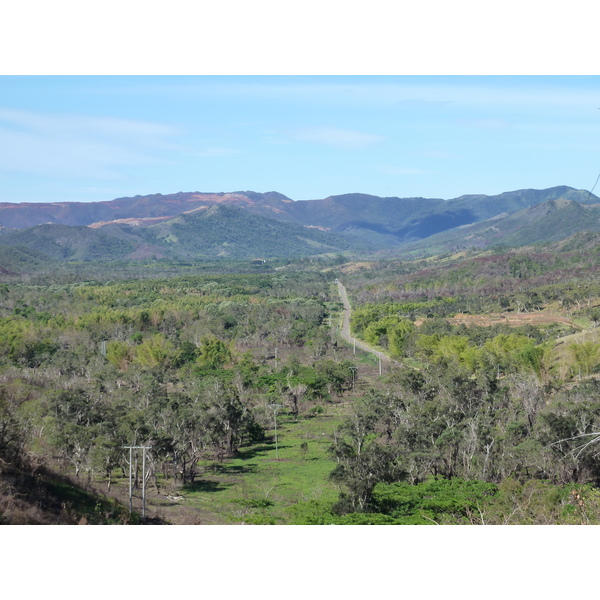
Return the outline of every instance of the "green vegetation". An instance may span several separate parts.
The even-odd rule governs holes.
[[[338,254],[342,252],[368,251],[372,247],[368,243],[297,224],[282,222],[236,208],[221,206],[213,206],[205,210],[201,210],[142,227],[119,223],[113,223],[97,228],[56,224],[44,224],[26,229],[0,232],[0,260],[6,259],[6,268],[17,273],[39,271],[53,263],[62,263],[124,261],[154,261],[158,260],[177,261],[294,259],[299,257]],[[24,263],[24,258],[30,258],[29,262]]]
[[[244,473],[251,454],[266,454],[256,483],[244,480],[243,489],[254,485],[258,491],[274,478],[282,484],[280,514],[290,502],[297,503],[322,487],[332,493],[327,473],[333,468],[327,454],[332,427],[327,427],[342,395],[353,386],[352,361],[337,357],[329,326],[330,310],[339,307],[328,287],[334,275],[293,271],[274,274],[243,274],[179,275],[170,278],[117,281],[56,282],[51,285],[12,284],[0,286],[0,450],[3,459],[24,469],[40,460],[83,485],[96,485],[96,492],[123,494],[129,469],[126,445],[146,445],[151,447],[147,457],[147,484],[154,491],[178,489],[192,500],[213,472],[224,476],[239,465]],[[219,521],[231,518],[218,507],[262,500],[236,488],[231,497],[214,495],[215,512]],[[280,434],[285,436],[273,465],[273,415],[269,405],[280,404]],[[136,457],[135,488],[139,496],[141,467]],[[74,508],[91,523],[89,512],[75,502]]]
[[[0,512],[4,523],[137,523],[142,485],[147,492],[150,522],[281,524],[461,524],[600,523],[600,464],[595,440],[600,431],[600,337],[600,286],[597,281],[600,260],[595,237],[588,235],[540,249],[501,250],[410,262],[388,261],[347,263],[339,256],[264,264],[245,262],[184,263],[161,261],[138,263],[79,265],[27,278],[6,274],[0,288]],[[341,311],[335,278],[343,280],[353,301],[352,334],[388,354],[382,376],[373,358],[342,342],[336,330]],[[134,515],[128,515],[129,455],[125,446],[148,446],[145,464],[133,454]],[[27,506],[22,497],[44,498]]]
[[[298,225],[276,221],[238,209],[217,206],[149,227],[146,238],[160,244],[163,240],[178,255],[195,257],[200,256],[219,256],[236,259],[249,257],[262,258],[285,257],[295,257],[341,251],[357,247],[356,243],[349,239]],[[367,246],[358,244],[363,250]]]

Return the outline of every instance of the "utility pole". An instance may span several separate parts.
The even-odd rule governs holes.
[[[145,472],[146,472],[145,468],[146,464],[146,448],[148,447],[143,447],[142,471],[143,476],[142,477],[142,517],[145,521],[145,512],[146,500],[145,491],[146,479]]]
[[[133,447],[129,447],[129,510],[130,516],[132,513],[132,453]]]
[[[146,455],[146,450],[151,448],[151,446],[125,446],[122,448],[129,449],[129,513],[132,514],[133,510],[132,478],[132,458],[134,449],[143,449],[142,470],[142,518],[145,519],[145,493],[146,475],[145,471]]]
[[[278,448],[277,427],[277,421],[276,417],[277,411],[283,406],[280,404],[272,404],[268,406],[273,410],[274,415],[275,433],[275,440],[276,456],[276,460],[278,460]]]
[[[374,350],[373,354],[377,356],[379,363],[379,375],[382,375],[382,368],[381,353],[379,352],[375,352]]]

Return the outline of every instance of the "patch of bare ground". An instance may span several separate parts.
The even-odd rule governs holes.
[[[110,224],[123,224],[135,226],[147,226],[167,220],[175,218],[178,215],[169,215],[171,216],[151,217],[142,217],[138,218],[134,217],[129,218],[117,219],[109,221],[101,221],[90,224],[88,227],[96,229]]]
[[[185,501],[185,493],[180,485],[173,482],[161,482],[158,488],[148,483],[145,492],[145,504],[146,524],[188,525],[209,524],[223,524],[214,513],[204,510],[200,507],[187,505]],[[124,507],[129,507],[129,481],[127,476],[113,481],[110,492],[106,491],[106,486],[98,482],[87,484],[94,490],[116,500]],[[143,506],[142,488],[138,486],[133,489],[132,498],[132,506],[135,513],[141,515]]]
[[[458,325],[491,326],[501,324],[518,327],[524,325],[548,325],[554,323],[560,323],[577,328],[580,327],[572,320],[567,318],[563,315],[554,313],[541,311],[542,312],[498,313],[493,313],[478,315],[462,314],[458,314],[448,320],[451,324]],[[419,326],[426,320],[424,319],[415,320],[415,325]]]
[[[353,273],[358,271],[362,269],[371,269],[375,267],[377,263],[371,262],[356,262],[343,266],[340,270],[344,273]]]

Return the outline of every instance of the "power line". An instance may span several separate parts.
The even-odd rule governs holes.
[[[276,460],[278,460],[278,449],[277,428],[277,417],[276,419],[277,411],[283,406],[280,404],[270,404],[269,406],[273,411],[274,415],[275,429],[275,442],[276,456]]]
[[[587,198],[586,199],[586,204],[587,202],[591,196],[593,191],[598,183],[598,182],[600,179],[600,174],[599,174],[594,185],[589,193]]]

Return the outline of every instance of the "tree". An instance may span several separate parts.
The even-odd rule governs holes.
[[[156,334],[151,337],[146,339],[139,345],[135,347],[135,356],[134,361],[143,366],[151,368],[155,368],[159,366],[164,367],[168,367],[171,363],[175,361],[174,345],[162,334]]]
[[[373,487],[381,481],[393,481],[405,477],[406,473],[400,466],[399,456],[395,448],[377,443],[377,425],[384,411],[381,403],[364,399],[355,402],[353,414],[335,433],[331,452],[337,463],[331,474],[331,479],[346,486],[350,493],[343,494],[337,508],[340,512],[366,511],[370,505]],[[371,394],[373,398],[381,399],[377,394]]]
[[[550,370],[552,366],[553,348],[550,344],[536,346],[531,344],[524,347],[517,353],[517,362],[526,369],[532,371],[539,378],[540,382],[545,383],[549,382]]]
[[[75,476],[79,477],[81,469],[90,470],[89,454],[95,439],[99,423],[104,419],[98,401],[93,401],[83,389],[61,390],[49,393],[48,400],[49,418],[52,434],[51,440],[62,456],[71,462],[75,469]]]
[[[574,362],[573,366],[573,370],[583,376],[588,376],[593,372],[600,362],[600,345],[590,341],[584,341],[579,343],[575,343],[568,346],[568,349],[572,356]]]
[[[197,360],[198,366],[209,367],[214,367],[219,366],[231,360],[231,350],[223,341],[213,336],[202,339],[200,347],[200,354]]]
[[[339,443],[333,448],[338,463],[329,477],[334,481],[342,484],[348,489],[348,493],[342,493],[339,501],[333,509],[337,512],[366,512],[371,507],[373,490],[378,483],[397,481],[405,477],[406,473],[398,462],[398,456],[391,447],[386,447],[372,442],[361,448],[360,455],[353,451],[350,445]]]

